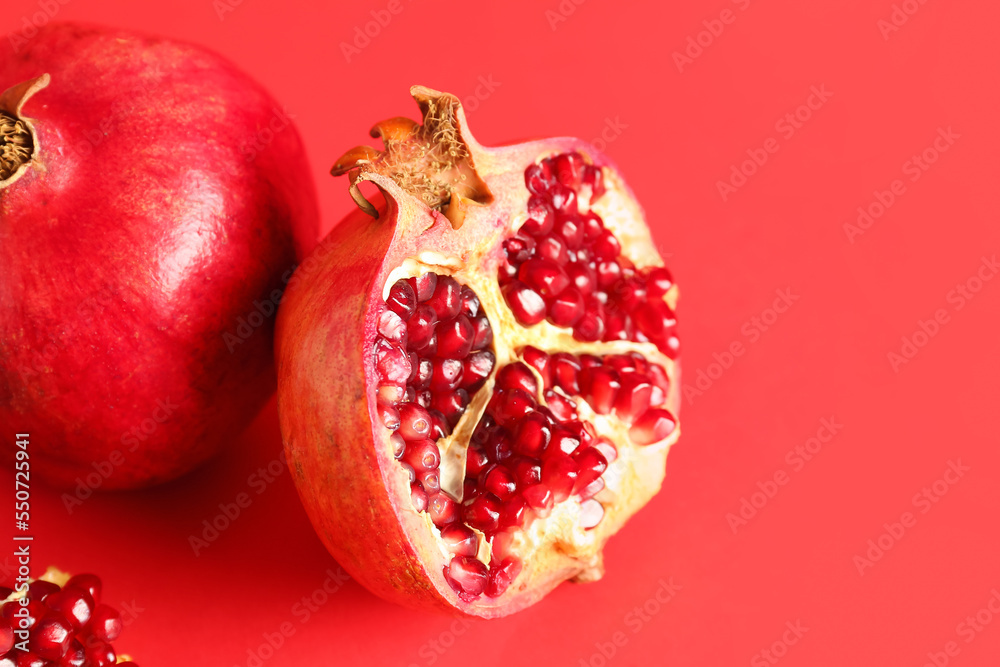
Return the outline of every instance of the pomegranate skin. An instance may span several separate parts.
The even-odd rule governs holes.
[[[0,430],[30,434],[32,467],[45,479],[60,486],[112,489],[134,488],[170,480],[198,465],[241,431],[275,390],[272,358],[274,310],[297,259],[312,250],[319,229],[316,197],[302,142],[286,113],[265,90],[218,55],[190,45],[122,31],[72,24],[53,24],[41,29],[18,53],[0,58],[0,90],[48,73],[51,83],[25,102],[22,114],[31,124],[37,140],[33,159],[20,178],[0,188]]]

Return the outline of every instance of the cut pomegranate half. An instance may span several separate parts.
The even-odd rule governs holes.
[[[358,581],[387,599],[422,608],[437,607],[483,617],[505,616],[535,602],[565,579],[592,581],[603,575],[603,544],[662,486],[668,449],[678,439],[679,373],[675,308],[678,290],[653,245],[639,206],[614,166],[592,146],[574,139],[552,139],[499,148],[482,148],[470,135],[457,98],[415,86],[412,92],[423,112],[423,124],[397,118],[374,126],[386,150],[360,146],[339,159],[332,172],[350,175],[351,194],[361,207],[337,227],[316,252],[316,268],[290,286],[279,313],[277,343],[281,428],[296,484],[312,523],[331,552]],[[367,180],[377,185],[383,199],[371,204],[360,187]]]
[[[30,582],[25,590],[0,587],[0,667],[24,666],[99,667],[118,665],[137,667],[126,655],[117,655],[111,643],[119,637],[123,628],[123,618],[117,610],[101,602],[102,582],[97,576],[90,574],[72,576],[50,567],[42,576]]]

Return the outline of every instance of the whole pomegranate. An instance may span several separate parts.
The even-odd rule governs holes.
[[[295,482],[313,524],[330,551],[355,579],[385,598],[419,608],[439,608],[482,617],[504,616],[532,604],[565,579],[592,581],[602,576],[602,547],[661,488],[668,450],[678,437],[679,372],[674,310],[678,291],[654,247],[641,210],[613,164],[590,145],[574,139],[551,139],[498,148],[481,147],[470,135],[457,98],[417,86],[411,91],[423,112],[422,125],[401,117],[377,124],[371,132],[385,144],[384,152],[365,146],[350,151],[333,167],[334,174],[350,174],[351,192],[361,208],[336,227],[315,252],[317,267],[290,289],[279,313],[276,338],[280,424]],[[377,186],[385,200],[374,206],[359,188],[365,180]]]
[[[0,431],[30,434],[32,469],[58,484],[108,488],[136,487],[171,479],[192,468],[237,434],[273,392],[273,316],[296,259],[312,249],[318,233],[317,205],[303,146],[285,111],[258,85],[219,56],[193,46],[116,30],[65,24],[45,27],[17,53],[0,55],[0,60],[0,165]]]
[[[48,667],[102,667],[114,665],[138,666],[126,657],[117,655],[111,643],[121,635],[125,623],[118,610],[101,602],[102,580],[93,574],[70,576],[51,567],[39,579],[21,582],[16,589],[0,587],[0,667]]]

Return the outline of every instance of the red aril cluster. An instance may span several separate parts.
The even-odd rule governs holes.
[[[6,596],[0,611],[0,667],[103,667],[114,664],[136,666],[131,662],[116,662],[117,656],[111,643],[120,636],[124,624],[117,610],[101,602],[101,581],[96,575],[84,574],[71,577],[63,587],[49,581],[37,580],[30,582],[26,596],[15,596],[10,588],[0,590]]]
[[[580,194],[587,194],[591,205],[605,193],[602,170],[586,163],[579,153],[563,153],[532,164],[525,172],[525,181],[530,194],[527,205],[528,218],[515,235],[505,241],[506,262],[501,265],[499,276],[505,299],[520,323],[530,326],[546,320],[557,326],[572,328],[575,339],[586,342],[624,340],[654,343],[667,356],[675,358],[679,348],[674,313],[662,298],[673,284],[671,274],[663,267],[636,268],[622,252],[621,243],[590,205],[585,212],[580,210]]]

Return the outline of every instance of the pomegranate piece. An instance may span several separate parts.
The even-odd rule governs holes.
[[[32,27],[30,39],[0,53],[0,371],[0,423],[6,431],[31,430],[31,476],[72,490],[100,467],[100,490],[138,488],[175,479],[211,457],[246,427],[274,393],[273,340],[275,314],[293,269],[315,245],[320,224],[310,165],[293,121],[261,86],[216,53],[188,44],[122,30],[47,20]],[[7,446],[2,454],[11,466],[16,447]]]
[[[279,410],[285,448],[309,516],[328,547],[357,580],[385,598],[420,608],[437,608],[485,618],[507,615],[535,602],[565,579],[599,579],[603,544],[661,487],[668,447],[677,439],[676,418],[679,396],[674,281],[659,259],[633,196],[605,157],[586,143],[562,139],[489,150],[470,139],[462,110],[454,97],[415,87],[413,93],[424,112],[423,125],[397,118],[374,126],[387,151],[361,146],[334,164],[334,175],[348,174],[359,210],[338,226],[321,245],[316,272],[289,288],[278,319]],[[375,182],[386,198],[376,206],[362,197],[361,181]]]
[[[10,590],[4,601],[0,605],[0,665],[25,665],[73,667],[97,667],[116,664],[117,656],[111,643],[120,636],[124,625],[120,614],[112,606],[94,602],[100,599],[102,588],[101,580],[96,575],[86,574],[71,577],[51,567],[42,578],[30,581],[25,594],[33,601],[25,608],[20,601],[23,593]],[[25,628],[20,622],[24,608],[29,609],[26,636],[16,636],[13,627]],[[134,664],[126,661],[117,664]]]

